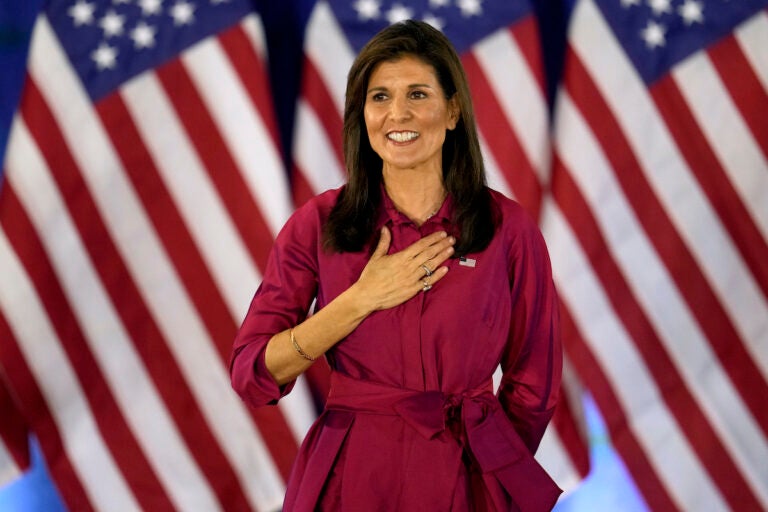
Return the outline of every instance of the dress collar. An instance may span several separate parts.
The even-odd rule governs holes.
[[[387,193],[383,181],[380,185],[380,192],[382,200],[382,205],[379,209],[376,227],[379,231],[383,225],[393,225],[413,223],[406,215],[397,210],[393,202]],[[452,198],[449,193],[436,213],[427,219],[424,224],[435,222],[440,223],[446,221],[450,222],[454,210]]]

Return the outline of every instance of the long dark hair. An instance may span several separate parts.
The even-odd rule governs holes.
[[[444,186],[453,200],[456,243],[455,256],[484,249],[492,239],[496,226],[491,198],[486,186],[485,170],[480,149],[467,79],[457,53],[447,38],[439,31],[424,22],[409,20],[391,25],[374,36],[359,53],[348,74],[344,117],[343,144],[348,180],[330,214],[324,229],[324,248],[340,252],[358,252],[375,238],[376,212],[381,204],[382,160],[371,147],[364,121],[364,110],[369,79],[376,66],[381,62],[397,60],[407,55],[412,55],[432,66],[447,99],[455,96],[459,111],[459,119],[454,130],[447,131],[442,153]]]

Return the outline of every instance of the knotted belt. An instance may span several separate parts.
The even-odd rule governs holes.
[[[520,438],[492,392],[492,384],[490,380],[479,387],[454,394],[448,394],[438,391],[421,391],[405,389],[351,378],[338,372],[332,372],[330,389],[326,404],[326,409],[372,414],[397,415],[426,439],[433,439],[446,432],[455,437],[483,473],[493,473],[515,502],[521,511],[537,511],[551,510],[561,491],[534,459]]]

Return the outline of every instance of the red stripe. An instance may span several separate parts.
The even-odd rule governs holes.
[[[0,423],[0,437],[4,446],[12,458],[19,471],[25,471],[29,468],[31,460],[28,444],[29,428],[23,415],[9,389],[11,383],[7,379],[0,366],[0,417],[4,419]],[[2,196],[2,190],[0,190],[0,201]]]
[[[759,503],[715,432],[706,416],[701,410],[681,377],[651,322],[646,315],[613,257],[611,249],[602,236],[597,222],[569,172],[556,154],[554,159],[552,191],[557,202],[568,221],[604,290],[613,309],[627,331],[659,389],[661,398],[692,446],[705,468],[731,505],[750,503],[757,507]]]
[[[539,217],[542,195],[541,184],[532,163],[528,158],[520,143],[519,138],[505,116],[503,107],[499,103],[491,86],[473,53],[467,53],[462,56],[462,60],[472,93],[478,125],[505,178],[517,199],[535,219]]]
[[[311,187],[307,181],[304,172],[294,160],[294,163],[292,175],[292,189],[293,201],[296,208],[299,208],[317,194]]]
[[[269,250],[273,241],[272,235],[254,198],[224,140],[209,112],[203,100],[180,61],[175,59],[157,69],[156,73],[166,92],[167,97],[174,107],[180,121],[183,125],[222,201],[223,206],[227,209],[246,247],[261,270],[265,269]]]
[[[650,91],[654,101],[682,154],[718,216],[726,228],[753,276],[764,297],[768,300],[768,268],[765,264],[768,259],[768,245],[739,196],[693,115],[673,78],[668,75],[657,82]],[[745,172],[764,172],[764,169],[752,169]],[[750,370],[747,375],[759,369]]]
[[[97,109],[127,173],[150,219],[184,286],[218,351],[222,365],[227,365],[237,326],[197,247],[159,174],[155,161],[147,150],[132,117],[120,96],[112,95],[99,102]],[[279,408],[266,408],[262,412],[248,408],[249,412],[283,477],[287,479],[292,461],[297,452],[297,444],[287,423]]]
[[[267,128],[270,134],[277,153],[280,154],[280,139],[279,132],[273,109],[271,89],[266,72],[267,67],[254,47],[241,25],[237,25],[217,36],[239,78],[259,113],[260,118]]]
[[[674,511],[679,509],[656,472],[629,424],[628,419],[619,400],[613,391],[613,387],[579,330],[566,304],[561,299],[560,306],[560,313],[563,341],[568,350],[569,356],[583,381],[592,394],[602,414],[611,437],[611,441],[622,458],[651,511]]]
[[[5,184],[2,197],[6,214],[2,221],[3,229],[30,279],[59,340],[45,340],[41,343],[61,343],[91,409],[100,432],[115,461],[140,504],[145,510],[171,510],[173,505],[148,461],[115,400],[75,316],[35,229],[9,183]]]
[[[65,451],[60,433],[52,415],[46,404],[47,400],[43,396],[19,348],[18,343],[0,308],[0,338],[3,342],[0,354],[0,361],[7,376],[16,391],[23,399],[24,413],[37,437],[45,457],[48,469],[69,509],[74,511],[91,512],[94,508]]]
[[[531,15],[520,19],[519,22],[511,27],[510,31],[527,63],[527,70],[536,80],[543,97],[546,90],[546,79],[544,73],[544,67],[542,59],[541,46],[541,41],[537,22],[535,16]]]
[[[768,95],[759,80],[733,34],[730,34],[708,49],[707,53],[742,117],[748,126],[762,152],[764,158],[768,159],[768,123],[765,116],[768,111]],[[765,51],[764,47],[756,51]]]
[[[232,504],[236,507],[248,507],[243,493],[233,492],[230,483],[236,481],[236,476],[212,433],[151,313],[146,305],[108,231],[81,175],[55,120],[40,94],[34,81],[29,79],[25,91],[28,102],[23,112],[27,124],[53,175],[94,267],[120,318],[187,446],[222,504]]]
[[[326,85],[313,62],[308,57],[304,60],[301,96],[314,112],[318,120],[322,125],[326,135],[331,143],[333,151],[337,158],[337,163],[340,169],[345,169],[342,145],[343,125],[343,120],[336,108],[336,103],[329,89]],[[318,193],[323,191],[314,191]]]
[[[763,432],[768,436],[768,409],[764,407],[764,397],[768,395],[768,384],[750,356],[731,321],[706,277],[667,214],[645,177],[646,171],[642,168],[613,113],[605,102],[585,68],[574,52],[569,53],[573,75],[567,83],[567,89],[598,140],[608,159],[625,196],[631,205],[649,240],[664,263],[676,285],[705,334],[708,342]]]

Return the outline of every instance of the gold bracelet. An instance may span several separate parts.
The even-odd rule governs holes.
[[[294,332],[294,328],[290,328],[290,339],[293,346],[297,353],[304,358],[310,361],[315,361],[316,358],[311,356],[302,350],[295,338]]]

